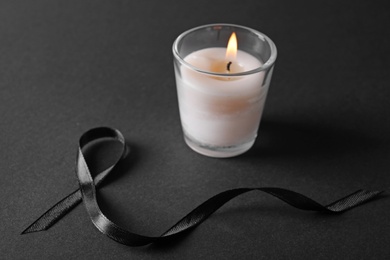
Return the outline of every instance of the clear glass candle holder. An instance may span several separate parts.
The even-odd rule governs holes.
[[[273,69],[277,55],[276,47],[272,40],[262,33],[246,27],[232,24],[210,24],[191,29],[178,36],[173,45],[174,65],[180,115],[185,141],[190,148],[203,155],[222,158],[235,156],[243,153],[250,149],[255,141],[272,75]],[[235,33],[235,39],[229,41]]]

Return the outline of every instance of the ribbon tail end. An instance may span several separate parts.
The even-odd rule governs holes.
[[[31,226],[27,228],[20,233],[20,235],[23,235],[36,232],[44,231],[47,229],[36,229]]]

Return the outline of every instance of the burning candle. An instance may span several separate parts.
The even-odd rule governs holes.
[[[175,57],[175,70],[180,116],[186,143],[194,150],[202,154],[213,157],[230,157],[238,155],[248,150],[255,141],[268,89],[274,62],[276,58],[276,49],[271,40],[267,37],[253,30],[244,27],[232,25],[207,25],[183,33],[174,43],[173,50]],[[225,47],[220,46],[226,34],[229,40],[225,39]],[[239,49],[241,35],[243,39],[243,48]],[[265,42],[270,43],[267,51]],[[266,54],[258,55],[268,51],[268,60]],[[259,41],[264,43],[259,45]]]

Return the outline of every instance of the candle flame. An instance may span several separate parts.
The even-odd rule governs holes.
[[[230,37],[228,43],[226,53],[226,59],[232,61],[230,60],[235,60],[237,53],[237,38],[235,32],[233,32]]]

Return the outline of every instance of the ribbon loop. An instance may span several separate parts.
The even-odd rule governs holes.
[[[100,232],[106,235],[110,238],[120,243],[131,246],[141,246],[161,241],[182,233],[194,228],[205,220],[218,209],[231,200],[240,195],[252,191],[261,191],[269,194],[281,200],[294,207],[302,210],[324,212],[332,214],[343,212],[370,200],[376,197],[384,191],[375,191],[359,190],[326,206],[324,206],[317,202],[299,193],[285,189],[273,187],[247,188],[241,188],[224,191],[212,197],[201,204],[166,231],[162,235],[154,237],[145,236],[137,234],[122,228],[107,218],[100,209],[97,202],[96,193],[96,189],[126,154],[126,148],[125,139],[119,130],[107,127],[100,127],[89,130],[82,135],[79,142],[76,171],[79,183],[79,189],[73,192],[52,207],[21,233],[23,234],[45,230],[53,225],[82,200],[92,222]],[[93,179],[83,153],[83,148],[89,144],[103,138],[108,138],[121,144],[121,153],[118,157],[115,162],[99,173]]]

